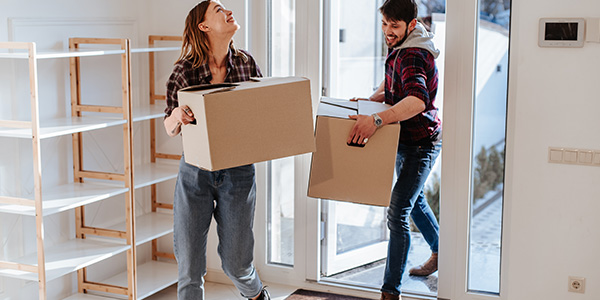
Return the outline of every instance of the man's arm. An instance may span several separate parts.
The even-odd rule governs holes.
[[[407,120],[415,116],[424,111],[426,107],[424,101],[415,96],[407,96],[399,102],[387,110],[377,114],[382,118],[384,124],[396,123],[402,121]]]

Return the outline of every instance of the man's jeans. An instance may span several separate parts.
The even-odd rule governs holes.
[[[438,253],[439,225],[424,196],[423,187],[441,149],[441,142],[434,146],[411,146],[399,145],[396,163],[396,172],[398,178],[393,189],[388,214],[388,227],[390,231],[390,237],[383,285],[380,291],[396,295],[400,294],[401,281],[406,265],[410,244],[410,238],[409,215],[423,235],[430,247],[432,252]]]
[[[253,257],[254,238],[252,232],[256,195],[255,170],[253,165],[249,165],[213,172],[203,170],[186,163],[182,156],[174,196],[174,250],[178,265],[178,299],[204,299],[204,276],[206,272],[206,253],[207,237],[212,217],[216,219],[219,242],[218,249],[224,271],[244,297],[251,298],[256,296],[261,292],[262,284],[252,263]]]

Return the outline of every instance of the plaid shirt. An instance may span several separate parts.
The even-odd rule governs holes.
[[[165,118],[171,115],[172,111],[179,105],[177,95],[178,90],[190,86],[202,84],[210,84],[212,77],[208,63],[206,63],[195,69],[192,66],[192,62],[185,60],[181,60],[176,63],[167,84]],[[252,77],[263,77],[259,67],[251,55],[247,52],[243,50],[238,50],[247,56],[246,60],[241,56],[234,56],[231,49],[226,60],[227,68],[227,74],[225,78],[225,82],[240,82],[247,81]]]
[[[388,55],[386,61],[385,88],[385,103],[393,105],[399,102],[407,96],[414,96],[422,100],[426,106],[424,111],[409,119],[401,122],[401,130],[399,142],[406,145],[419,146],[426,146],[436,144],[441,138],[441,122],[438,116],[438,108],[434,105],[438,84],[438,73],[434,57],[430,52],[424,49],[416,48],[407,48],[391,51]]]

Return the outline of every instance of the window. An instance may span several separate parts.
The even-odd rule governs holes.
[[[268,249],[267,255],[268,264],[294,265],[294,208],[295,186],[295,157],[288,157],[268,162],[268,169],[268,232]],[[295,43],[295,0],[270,0],[268,4],[269,32],[269,46],[268,50],[269,62],[269,68],[268,72],[270,76],[289,76],[294,75]]]
[[[473,116],[472,169],[471,216],[469,239],[468,291],[498,294],[500,290],[500,269],[504,172],[504,159],[508,77],[510,0],[480,0],[477,33],[477,48],[474,109]]]

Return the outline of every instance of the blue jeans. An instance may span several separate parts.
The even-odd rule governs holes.
[[[206,254],[207,236],[213,215],[216,221],[219,241],[218,250],[224,271],[244,297],[253,298],[261,292],[262,284],[253,265],[253,255],[254,239],[252,231],[256,196],[255,171],[253,164],[214,172],[206,171],[186,163],[182,156],[174,196],[174,250],[178,265],[178,299],[204,299],[204,276],[206,272]]]
[[[388,214],[388,227],[390,231],[390,237],[383,285],[381,291],[395,295],[400,295],[401,281],[406,265],[410,244],[410,237],[409,216],[413,218],[414,223],[419,229],[430,246],[432,252],[438,253],[439,225],[423,194],[423,187],[441,150],[441,142],[434,146],[411,146],[399,145],[396,163],[396,173],[398,178],[393,189]]]

